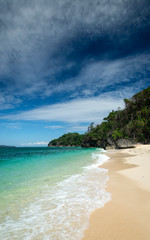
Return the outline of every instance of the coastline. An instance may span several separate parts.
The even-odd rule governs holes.
[[[148,173],[150,172],[150,145],[137,145],[136,148],[119,150],[110,150],[105,154],[110,157],[109,161],[100,166],[109,170],[108,175],[109,175],[109,179],[106,190],[112,194],[112,200],[105,204],[103,208],[98,209],[91,215],[90,220],[89,228],[84,232],[84,236],[83,240],[136,240],[148,240],[150,235],[149,220],[150,222],[150,177]]]

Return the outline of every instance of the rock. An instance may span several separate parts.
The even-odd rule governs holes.
[[[116,146],[114,145],[107,145],[106,147],[102,147],[107,150],[116,149]]]
[[[116,142],[116,148],[122,149],[127,148],[134,148],[136,144],[136,142],[132,139],[118,139]]]
[[[105,148],[107,149],[105,150],[114,149],[116,148],[115,142],[109,137],[107,140],[107,146]]]
[[[116,146],[114,145],[108,145],[104,148],[107,150],[116,149]]]

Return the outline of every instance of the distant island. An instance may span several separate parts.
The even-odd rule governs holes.
[[[73,133],[69,133],[65,134],[57,139],[55,139],[49,142],[48,147],[70,146],[91,147],[98,147],[106,149],[113,148],[124,148],[133,147],[137,143],[141,143],[146,144],[150,143],[150,86],[136,94],[130,99],[124,99],[125,107],[123,110],[119,110],[110,112],[108,116],[104,118],[102,123],[95,126],[94,123],[91,123],[86,133],[85,134]]]
[[[0,148],[16,148],[16,146],[10,146],[4,145],[0,145]]]

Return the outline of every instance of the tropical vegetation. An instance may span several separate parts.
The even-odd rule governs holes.
[[[77,133],[71,133],[65,134],[61,137],[50,142],[51,145],[56,146],[62,145],[67,146],[71,146],[94,147],[101,147],[105,148],[109,145],[113,144],[115,145],[118,139],[131,139],[137,142],[143,143],[145,144],[150,143],[150,87],[149,87],[136,94],[130,99],[124,99],[125,108],[123,110],[119,110],[110,112],[108,116],[104,118],[102,123],[95,126],[94,123],[91,123],[87,131],[83,136]]]
[[[57,139],[52,140],[48,145],[49,147],[51,146],[55,147],[62,146],[81,146],[81,145],[83,141],[83,135],[82,135],[78,133],[68,133],[66,134],[65,134]]]

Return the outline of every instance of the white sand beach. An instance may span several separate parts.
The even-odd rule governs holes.
[[[84,240],[150,240],[150,224],[149,226],[150,218],[150,145],[138,145],[134,148],[121,150],[111,150],[106,153],[110,158],[108,162],[103,164],[102,167],[109,169],[109,180],[107,184],[107,189],[112,195],[112,200],[106,204],[103,208],[97,210],[91,215],[89,227],[85,232]]]

